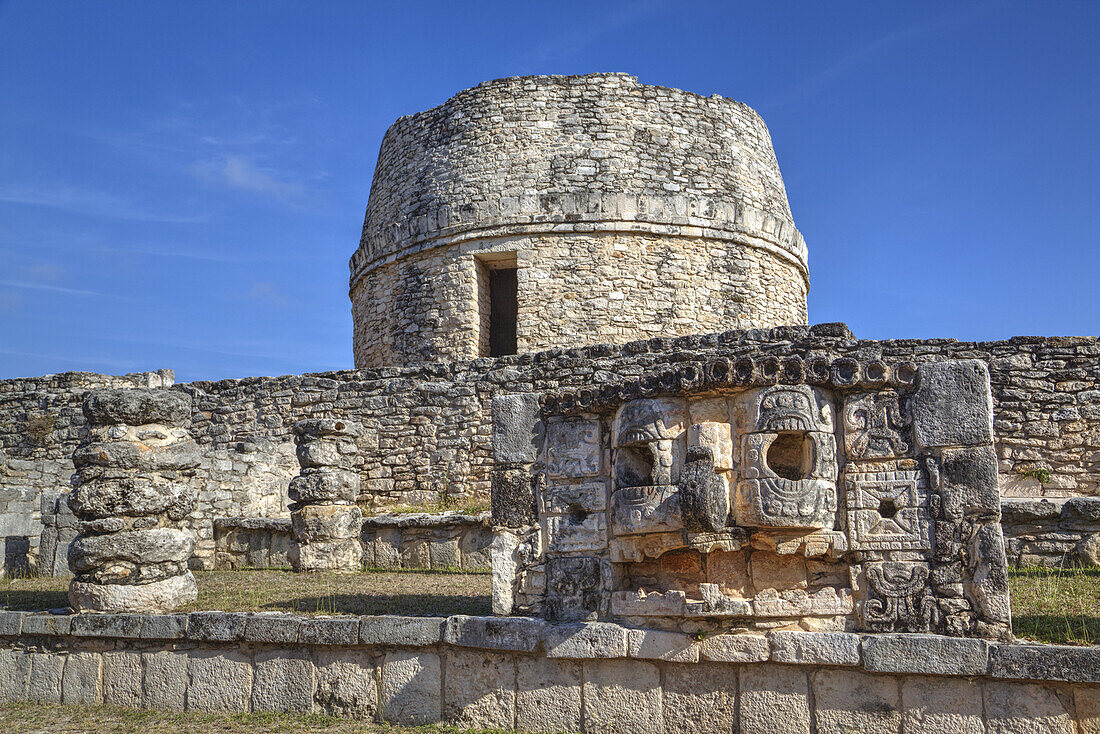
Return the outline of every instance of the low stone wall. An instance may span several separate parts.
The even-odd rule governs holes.
[[[490,569],[491,523],[488,512],[478,515],[446,514],[438,515],[418,514],[363,518],[361,540],[364,553],[364,563],[369,567],[388,569],[414,569],[486,571]],[[215,555],[215,568],[268,567],[290,565],[287,555],[291,541],[291,520],[282,518],[229,517],[214,521]]]
[[[448,722],[463,726],[535,731],[632,732],[921,732],[1094,732],[1100,730],[1100,648],[1005,644],[930,635],[773,632],[768,635],[721,635],[700,640],[676,633],[637,630],[604,623],[553,625],[529,618],[421,617],[308,618],[278,614],[102,615],[61,616],[0,612],[0,701],[60,702],[171,710],[316,712],[404,724]]]
[[[1014,566],[1037,566],[1058,568],[1080,566],[1100,566],[1100,497],[1082,498],[1002,498],[1002,524],[1009,563]]]

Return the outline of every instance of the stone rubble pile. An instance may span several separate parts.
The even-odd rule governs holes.
[[[75,611],[122,612],[166,612],[197,599],[197,584],[187,565],[194,546],[193,532],[185,526],[196,506],[197,490],[192,479],[200,462],[199,448],[190,436],[191,398],[185,393],[161,389],[138,388],[93,390],[82,403],[87,432],[73,456],[76,472],[68,503],[78,520],[78,536],[69,548],[68,563],[75,576],[70,586],[69,601]]]
[[[333,419],[307,419],[293,425],[301,473],[291,480],[289,488],[293,536],[289,557],[295,571],[335,570],[352,572],[361,570],[363,559],[360,537],[362,525],[362,512],[355,503],[359,493],[360,479],[354,468],[359,451],[356,439],[363,435],[363,427],[355,422]]]

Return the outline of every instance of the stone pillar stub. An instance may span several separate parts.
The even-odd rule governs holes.
[[[69,590],[69,602],[76,611],[165,613],[197,599],[197,584],[187,565],[195,544],[192,533],[183,526],[194,511],[197,495],[192,479],[200,462],[199,448],[190,436],[191,396],[163,388],[99,389],[88,394],[82,408],[86,419],[85,436],[72,458],[75,466],[74,488],[66,500],[78,520],[79,535],[69,548],[68,563],[74,577]]]

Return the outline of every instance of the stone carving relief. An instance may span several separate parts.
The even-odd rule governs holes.
[[[641,399],[624,404],[616,417],[613,428],[613,447],[615,459],[615,488],[672,485],[677,481],[683,453],[687,415],[686,407],[682,401],[659,399]]]
[[[845,477],[847,512],[851,548],[855,550],[931,550],[931,517],[929,512],[927,486],[920,470],[915,468],[865,472],[849,471]]]
[[[939,621],[939,612],[935,598],[928,586],[930,567],[926,564],[901,562],[868,563],[863,570],[864,598],[861,605],[861,616],[864,624],[868,629],[879,632],[898,631],[918,632],[932,630]]]
[[[907,439],[908,427],[901,409],[897,392],[892,390],[874,393],[867,393],[846,398],[844,408],[844,447],[848,459],[879,459],[905,456],[909,452],[910,443]]]
[[[600,559],[595,557],[568,557],[552,559],[547,563],[548,584],[547,616],[553,620],[568,621],[594,620],[598,617],[604,597],[604,582]]]
[[[547,472],[550,477],[577,478],[599,475],[601,469],[602,450],[600,426],[598,421],[584,418],[571,418],[557,421],[550,424],[547,429]]]

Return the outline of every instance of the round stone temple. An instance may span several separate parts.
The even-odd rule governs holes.
[[[734,329],[806,324],[807,249],[794,224],[768,130],[758,114],[738,101],[642,84],[625,74],[506,78],[463,91],[438,107],[397,120],[383,137],[359,247],[349,262],[356,367],[395,366]]]

